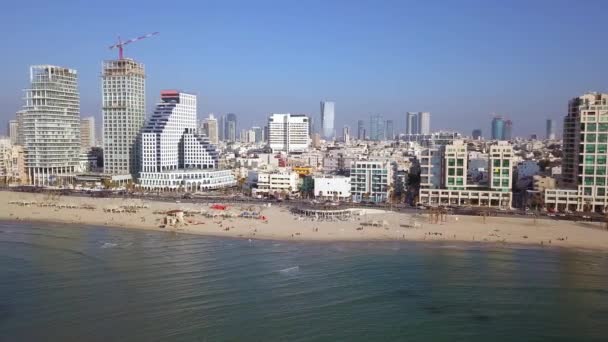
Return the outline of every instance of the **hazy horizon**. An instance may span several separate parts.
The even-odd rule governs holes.
[[[403,132],[406,111],[431,111],[431,130],[450,129],[469,135],[472,129],[479,128],[488,136],[493,112],[512,120],[514,136],[544,135],[546,118],[556,119],[558,134],[569,99],[589,91],[606,92],[606,71],[601,67],[607,48],[598,43],[606,30],[603,19],[608,3],[600,1],[574,3],[580,10],[572,11],[573,1],[513,1],[507,2],[461,1],[457,3],[407,3],[403,1],[339,1],[278,2],[270,1],[182,2],[171,6],[155,1],[125,3],[114,1],[90,4],[69,1],[9,3],[0,15],[0,27],[6,33],[2,67],[0,129],[3,135],[7,123],[22,106],[23,89],[28,87],[29,65],[53,64],[78,70],[82,117],[94,116],[101,125],[101,61],[117,58],[117,51],[108,49],[120,35],[124,40],[158,30],[158,36],[126,46],[124,55],[144,63],[147,75],[146,104],[148,116],[158,100],[160,89],[179,89],[199,95],[198,115],[236,113],[240,129],[264,124],[269,113],[303,113],[311,115],[319,122],[319,103],[323,100],[335,101],[337,135],[345,124],[355,133],[357,120],[362,119],[368,124],[370,114],[378,114],[395,121],[396,132]],[[121,11],[112,11],[111,6],[121,7]]]

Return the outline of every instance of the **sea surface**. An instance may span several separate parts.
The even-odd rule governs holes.
[[[608,341],[608,253],[550,248],[503,248],[471,244],[407,243],[403,242],[343,243],[286,242],[220,238],[100,227],[81,227],[38,223],[0,222],[0,341],[412,341]]]

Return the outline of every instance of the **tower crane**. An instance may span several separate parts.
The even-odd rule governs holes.
[[[124,46],[137,41],[157,35],[160,32],[153,32],[145,35],[134,38],[123,42],[120,37],[119,35],[118,39],[118,43],[114,44],[108,48],[111,49],[118,48],[119,54],[119,59],[122,60],[123,58],[123,48]]]

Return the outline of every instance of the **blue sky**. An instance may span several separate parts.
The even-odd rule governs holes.
[[[569,99],[586,91],[608,91],[606,63],[608,48],[606,44],[608,1],[551,1],[547,0],[509,1],[373,1],[369,0],[283,1],[89,1],[9,1],[0,12],[0,30],[3,40],[0,87],[0,123],[4,124],[22,105],[22,89],[27,87],[29,64],[54,64],[78,69],[82,116],[89,114],[101,119],[99,78],[102,60],[115,58],[116,52],[108,49],[118,35],[129,38],[158,30],[161,35],[127,46],[125,55],[144,63],[147,71],[147,108],[151,111],[161,89],[175,88],[196,93],[199,97],[199,114],[235,112],[238,116],[240,128],[263,123],[270,112],[308,113],[318,117],[319,101],[328,99],[336,101],[336,128],[346,124],[356,127],[356,119],[367,119],[375,112],[395,121],[398,128],[403,130],[405,111],[431,111],[431,129],[455,129],[469,135],[472,128],[480,128],[488,136],[492,112],[514,120],[514,135],[543,134],[545,120],[552,117],[561,123]]]

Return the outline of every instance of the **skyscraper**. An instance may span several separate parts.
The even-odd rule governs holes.
[[[14,145],[18,143],[18,120],[10,120],[7,124],[7,135],[9,136],[11,144],[13,144]]]
[[[504,121],[502,117],[500,116],[495,116],[492,121],[491,134],[491,139],[494,140],[504,140],[503,133],[504,135]]]
[[[418,114],[414,112],[408,112],[406,115],[406,134],[418,134]]]
[[[555,121],[551,119],[547,119],[546,124],[546,139],[551,140],[555,140],[556,137],[555,130],[556,132]]]
[[[308,117],[305,115],[279,114],[270,114],[268,121],[269,132],[268,139],[268,146],[274,151],[298,152],[307,150],[310,144],[310,139]]]
[[[225,141],[225,126],[226,116],[221,114],[218,120],[218,137],[219,141]]]
[[[327,140],[332,140],[334,137],[334,130],[335,110],[335,106],[334,102],[324,101],[321,104],[321,122],[323,138]]]
[[[364,120],[358,120],[358,124],[357,137],[358,140],[365,140],[365,125]]]
[[[103,146],[104,156],[104,172],[113,175],[136,176],[139,169],[139,142],[140,134],[145,122],[145,74],[143,65],[129,58],[111,60],[103,62],[102,79]]]
[[[387,140],[394,140],[395,136],[394,131],[394,124],[393,120],[387,120],[385,125],[385,129],[386,131],[385,136]]]
[[[226,141],[231,142],[235,142],[237,139],[237,118],[235,114],[234,113],[230,113],[226,115],[225,128],[225,132],[224,136]]]
[[[79,163],[80,147],[80,106],[76,70],[50,65],[38,65],[30,67],[30,88],[25,90],[25,101],[24,110],[19,113],[19,128],[20,140],[25,152],[25,165],[30,183],[37,185],[47,185],[57,183],[63,183],[73,176]]]
[[[480,129],[474,129],[472,133],[472,138],[475,140],[480,140],[482,136],[482,130]]]
[[[263,140],[263,130],[261,127],[255,126],[251,128],[254,133],[255,137],[255,142],[258,143],[262,142]]]
[[[504,120],[503,131],[502,137],[503,135],[503,140],[511,140],[512,138],[512,126],[513,124],[511,120],[506,120],[505,122]]]
[[[343,141],[345,144],[349,144],[350,142],[350,127],[348,126],[344,126],[343,128],[343,132],[342,137],[343,135]]]
[[[370,133],[369,131],[370,140],[376,141],[380,141],[385,140],[385,122],[383,119],[382,115],[377,114],[375,115],[370,116]]]
[[[430,113],[428,112],[419,112],[418,115],[418,134],[427,135],[431,134],[430,133]]]
[[[203,120],[203,128],[207,136],[212,144],[217,145],[219,141],[218,130],[218,122],[216,118],[215,118],[213,114],[210,114],[209,117]]]
[[[94,117],[88,117],[80,119],[80,131],[81,151],[89,151],[95,144],[96,139],[95,134],[95,121]]]

